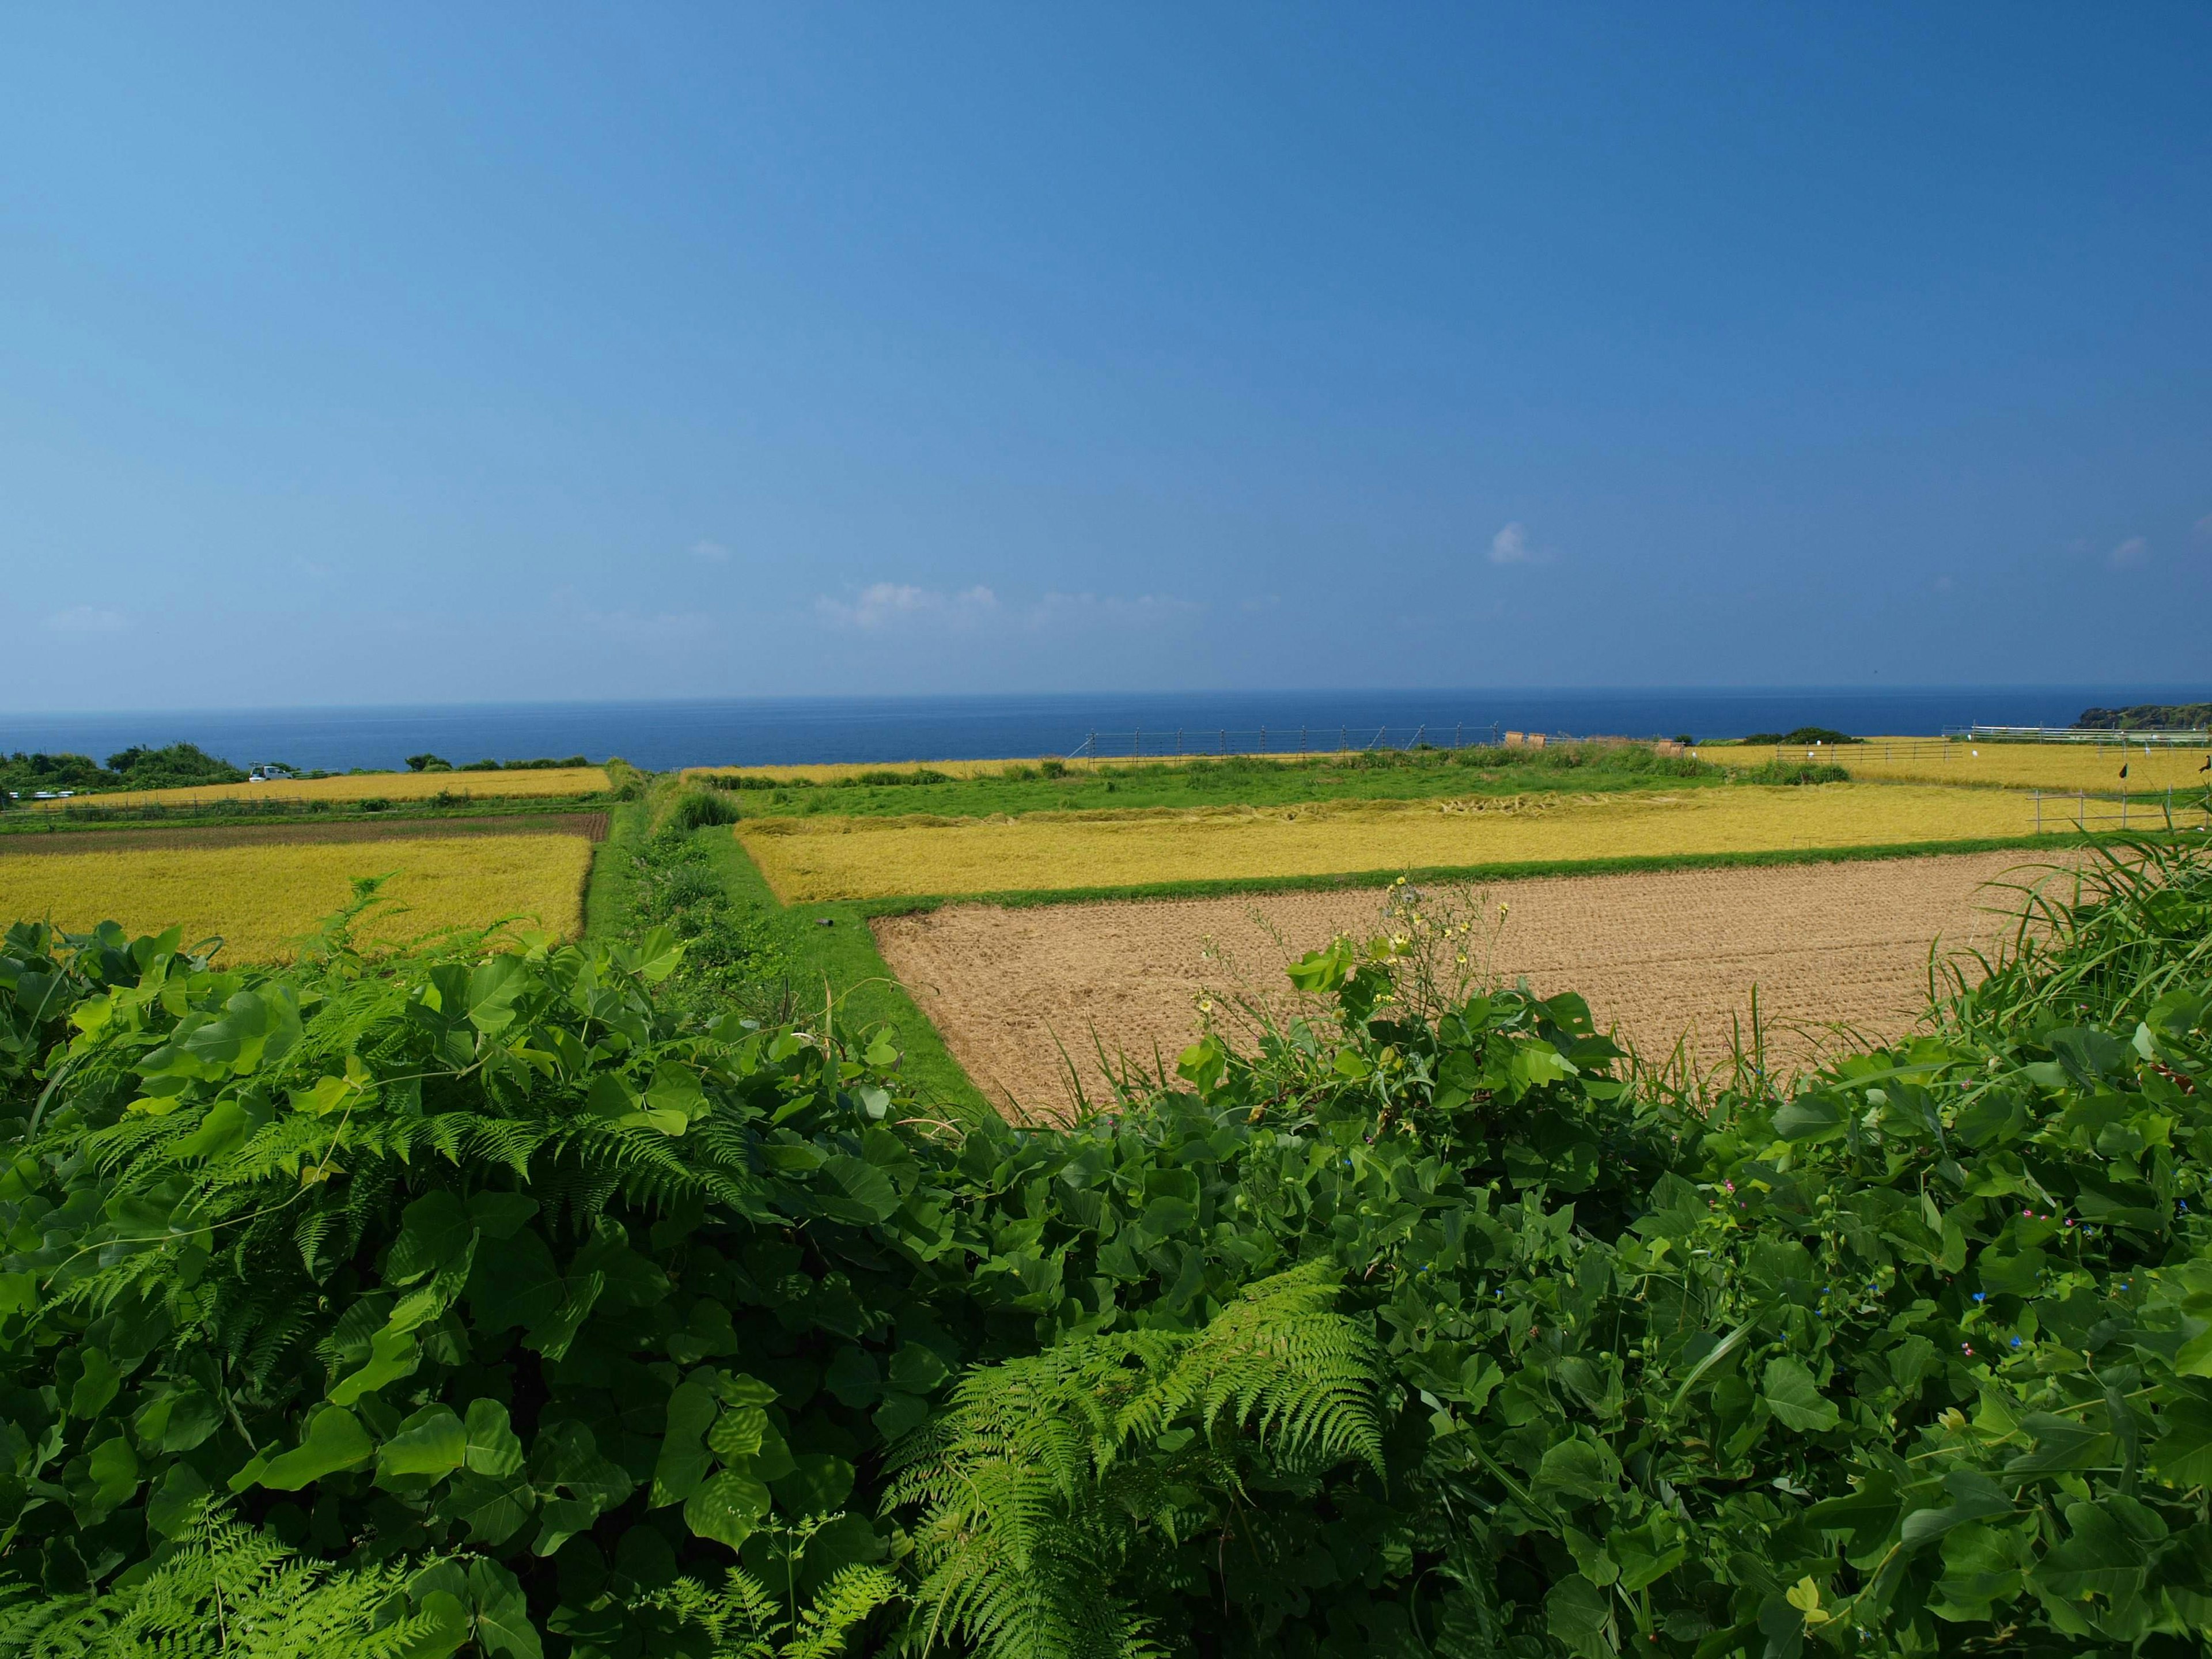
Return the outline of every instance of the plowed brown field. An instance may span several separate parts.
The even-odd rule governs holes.
[[[1486,950],[1492,971],[1507,981],[1525,975],[1540,994],[1579,990],[1599,1018],[1648,1054],[1663,1057],[1681,1036],[1706,1064],[1723,1059],[1755,985],[1771,1063],[1789,1068],[1814,1056],[1836,1024],[1890,1037],[1909,1029],[1925,1001],[1929,949],[1989,948],[2008,931],[2021,894],[1984,884],[2028,881],[2049,872],[2010,853],[1950,857],[1530,879],[1489,885],[1478,895],[1496,942]],[[1103,1080],[1093,1038],[1110,1053],[1172,1059],[1198,1032],[1200,998],[1283,994],[1282,964],[1339,934],[1381,932],[1377,894],[1357,891],[1002,908],[969,904],[874,923],[883,953],[983,1092],[1018,1116],[1060,1116],[1073,1098],[1058,1045],[1064,1045],[1095,1096]]]

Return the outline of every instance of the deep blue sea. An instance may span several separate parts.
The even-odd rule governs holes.
[[[2198,686],[1571,691],[1447,690],[1221,692],[801,698],[21,714],[0,714],[0,750],[71,750],[101,758],[129,744],[191,741],[240,765],[278,761],[306,769],[398,768],[407,755],[428,750],[455,763],[583,754],[596,762],[617,754],[642,767],[1016,757],[1080,753],[1094,732],[1101,755],[1334,746],[1338,743],[1480,742],[1506,728],[1580,735],[1728,737],[1815,724],[1861,734],[1931,734],[1967,724],[2065,725],[2088,706],[2205,700],[2212,690]]]

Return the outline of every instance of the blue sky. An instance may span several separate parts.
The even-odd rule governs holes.
[[[1208,687],[2189,682],[2212,678],[2212,9],[2130,7],[734,7],[13,8],[0,33],[0,617],[16,668],[0,702],[19,709],[783,693]]]

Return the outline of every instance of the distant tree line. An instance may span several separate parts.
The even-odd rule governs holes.
[[[544,757],[502,761],[489,758],[457,765],[431,752],[408,756],[405,763],[410,772],[423,773],[574,769],[586,767],[592,763],[582,755],[562,757]]]
[[[146,789],[243,781],[246,772],[188,742],[157,748],[133,745],[108,757],[104,764],[82,754],[15,751],[0,761],[0,784],[11,793],[23,794],[38,791]]]
[[[2120,708],[2090,708],[2085,710],[2075,723],[2078,727],[2101,730],[2199,730],[2212,727],[2212,702],[2178,704],[2140,704]]]

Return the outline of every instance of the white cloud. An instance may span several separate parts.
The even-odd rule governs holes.
[[[726,546],[710,539],[702,538],[693,543],[689,550],[692,557],[702,562],[718,564],[728,562],[732,552]]]
[[[1030,602],[1004,603],[991,588],[979,585],[951,593],[908,584],[883,581],[867,585],[848,599],[817,597],[816,612],[832,627],[872,631],[1012,634],[1075,629],[1097,624],[1153,621],[1199,610],[1194,603],[1163,595],[1119,596],[1050,592]]]
[[[2130,568],[2142,563],[2148,556],[2149,546],[2146,538],[2138,536],[2127,538],[2113,548],[2107,556],[2109,563],[2115,568]]]
[[[1537,562],[1548,556],[1530,545],[1524,523],[1515,521],[1507,524],[1496,532],[1491,542],[1488,556],[1492,562],[1502,565]]]
[[[50,632],[69,635],[100,635],[118,633],[128,628],[128,620],[118,612],[81,604],[51,615],[45,619],[44,625]]]

